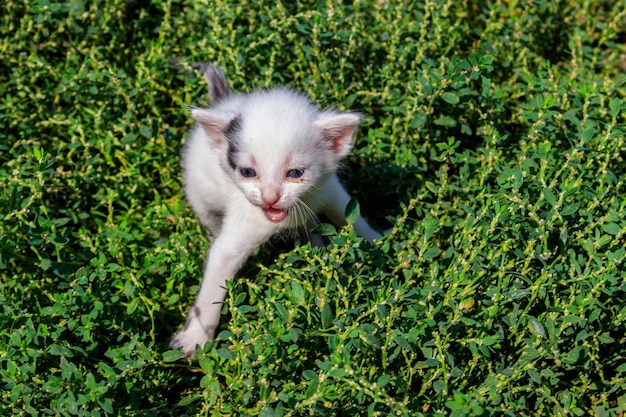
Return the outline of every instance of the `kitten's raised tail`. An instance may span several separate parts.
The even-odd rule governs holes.
[[[220,102],[231,94],[231,89],[225,76],[221,70],[216,66],[209,62],[206,63],[193,65],[195,68],[202,69],[203,74],[208,84],[208,90],[210,101],[212,106],[216,106]]]

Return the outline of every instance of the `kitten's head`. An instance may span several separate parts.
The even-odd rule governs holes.
[[[301,222],[305,220],[302,205],[299,201],[305,194],[314,192],[317,185],[335,171],[341,159],[350,152],[352,145],[352,136],[359,123],[358,114],[332,111],[320,111],[304,97],[286,89],[275,89],[244,95],[221,97],[217,106],[208,109],[192,108],[192,116],[205,131],[213,148],[220,152],[222,167],[231,177],[250,203],[262,209],[268,220],[279,224],[288,218]]]

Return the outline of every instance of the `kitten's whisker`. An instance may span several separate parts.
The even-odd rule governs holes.
[[[319,223],[319,220],[315,212],[303,201],[299,199],[298,201],[297,199],[296,205],[302,215],[301,219],[303,224],[305,224],[310,220],[311,220],[316,223]]]
[[[308,240],[311,240],[310,231],[310,226],[320,224],[320,220],[316,214],[305,202],[301,200],[297,200],[293,207],[296,209],[294,214],[300,217],[298,222],[303,230]]]

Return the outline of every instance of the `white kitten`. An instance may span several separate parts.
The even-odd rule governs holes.
[[[334,174],[340,161],[352,148],[352,136],[359,123],[359,115],[334,111],[320,111],[304,97],[286,89],[275,89],[239,95],[233,95],[223,73],[213,65],[208,64],[203,68],[209,87],[212,108],[192,108],[191,115],[197,122],[183,151],[182,166],[187,199],[203,224],[210,230],[214,239],[207,255],[205,270],[199,293],[184,327],[169,344],[173,348],[181,347],[187,356],[195,355],[196,348],[213,339],[220,317],[221,305],[226,295],[226,281],[232,278],[254,249],[281,230],[309,226],[316,213],[323,213],[339,226],[345,225],[344,212],[350,198]],[[380,237],[361,217],[354,225],[358,234],[371,241]]]

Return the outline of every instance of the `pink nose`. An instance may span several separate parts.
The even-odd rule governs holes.
[[[271,206],[275,204],[280,200],[280,196],[279,192],[275,190],[270,190],[272,191],[268,191],[262,192],[261,196],[263,203],[268,204],[266,205]]]

